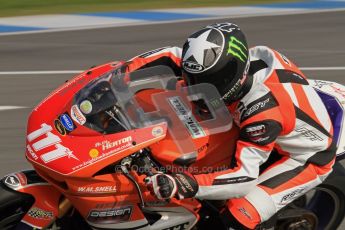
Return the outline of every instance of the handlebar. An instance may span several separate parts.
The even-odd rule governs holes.
[[[140,205],[141,209],[145,209],[145,204],[139,184],[137,182],[129,172],[129,170],[134,164],[138,167],[139,171],[139,174],[144,174],[147,176],[153,176],[154,174],[156,164],[152,161],[148,155],[148,152],[145,150],[141,150],[136,154],[132,154],[134,155],[124,158],[121,162],[121,170],[126,177],[131,181],[132,181],[136,188],[140,199]]]

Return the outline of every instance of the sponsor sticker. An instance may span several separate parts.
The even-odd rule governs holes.
[[[18,173],[16,174],[19,179],[22,186],[23,186],[27,185],[27,178],[24,173]]]
[[[263,125],[259,125],[251,127],[246,128],[246,133],[247,131],[248,136],[253,137],[261,136],[261,135],[265,134],[266,130],[266,129],[265,125],[261,124]]]
[[[330,82],[318,80],[315,80],[314,83],[314,87],[318,87],[320,89],[324,87],[322,86],[328,86],[333,84]]]
[[[85,114],[90,114],[92,110],[93,107],[91,102],[89,100],[85,100],[81,102],[80,105],[80,110]]]
[[[284,205],[285,204],[287,204],[299,196],[305,189],[306,188],[299,188],[295,190],[294,190],[291,192],[283,196],[280,202],[280,203]]]
[[[179,185],[180,185],[180,189],[185,193],[189,193],[194,194],[196,193],[194,186],[190,183],[190,179],[189,181],[184,174],[175,174],[175,178],[176,178]]]
[[[271,137],[266,133],[267,131],[266,127],[264,124],[260,124],[255,126],[249,127],[246,128],[245,131],[252,142],[258,143],[262,143],[268,140]]]
[[[100,152],[96,149],[91,149],[89,152],[90,157],[94,158],[98,157],[99,153]]]
[[[188,72],[195,73],[197,73],[202,72],[205,68],[204,66],[195,62],[189,61],[184,61],[183,64],[184,69],[188,70]]]
[[[238,210],[246,217],[250,220],[252,220],[252,218],[248,211],[243,207],[240,207]]]
[[[242,85],[242,80],[244,79],[238,79],[238,80],[235,84],[229,91],[224,94],[222,98],[223,100],[226,99],[230,98],[231,96],[235,94],[235,93]],[[245,76],[244,78],[246,78]]]
[[[131,216],[133,208],[133,206],[122,206],[124,207],[120,207],[109,209],[99,209],[101,210],[95,209],[91,210],[87,218],[87,221],[95,223],[104,223],[102,224],[117,223],[123,222],[129,220]]]
[[[199,124],[195,118],[190,110],[186,107],[182,101],[179,96],[176,96],[168,98],[168,100],[171,106],[172,106],[179,118],[183,123],[190,133],[193,139],[203,137],[206,135],[203,129]]]
[[[234,36],[231,36],[229,42],[228,46],[227,55],[231,54],[231,55],[235,57],[244,63],[245,63],[248,57],[247,53],[248,53],[246,45],[241,41]]]
[[[25,175],[26,174],[19,172],[21,173],[16,173],[8,175],[5,177],[4,182],[7,186],[11,188],[16,190],[17,189],[21,187],[27,185],[27,179]]]
[[[74,121],[81,125],[85,124],[86,120],[85,116],[82,113],[79,109],[77,105],[73,105],[71,108],[71,116]]]
[[[67,132],[65,128],[61,122],[60,120],[56,119],[54,122],[54,126],[58,133],[59,133],[63,136],[65,136]]]
[[[132,137],[130,136],[113,141],[105,140],[101,142],[97,142],[95,145],[96,148],[101,147],[103,151],[115,148],[123,144],[125,144],[131,142],[132,142]]]
[[[152,130],[152,134],[154,137],[158,137],[162,135],[163,135],[164,131],[162,127],[160,126],[156,126],[158,127],[154,127]]]
[[[78,187],[78,192],[85,193],[101,193],[112,192],[116,192],[117,190],[116,186],[90,186],[88,187]]]
[[[70,132],[74,130],[75,128],[72,120],[68,114],[62,114],[59,119],[62,124],[66,130],[70,131]]]
[[[256,112],[257,110],[265,107],[268,102],[269,104],[270,98],[268,98],[263,101],[257,103],[252,106],[244,113],[243,118],[249,117],[252,113]]]
[[[295,131],[299,133],[304,137],[307,139],[311,140],[312,141],[323,141],[323,138],[322,138],[314,132],[313,131],[308,129],[305,127],[300,127],[295,130]]]
[[[27,150],[34,160],[38,160],[38,157],[33,150],[30,145],[25,146],[27,147]]]
[[[83,162],[80,164],[72,168],[72,170],[77,170],[84,167],[88,166],[94,163],[115,153],[126,150],[127,149],[132,147],[132,142],[128,142],[128,143],[121,145],[117,147],[113,148],[106,152],[103,152],[96,157],[93,158]],[[97,141],[96,146],[101,147],[103,142],[98,142]],[[105,143],[104,143],[106,147],[109,144]]]
[[[14,174],[10,174],[12,175],[9,175],[5,178],[4,183],[8,186],[12,188],[17,188],[21,186],[19,178]]]
[[[39,219],[43,219],[48,220],[53,219],[54,215],[53,217],[53,212],[49,211],[46,211],[36,207],[31,208],[28,212],[28,215],[34,218]]]
[[[79,160],[73,153],[70,149],[60,144],[62,141],[59,136],[55,135],[52,132],[51,134],[52,128],[50,125],[43,123],[40,128],[28,134],[27,139],[29,143],[29,147],[27,146],[29,152],[32,156],[32,154],[29,149],[36,152],[41,151],[43,154],[39,157],[46,163],[50,162],[66,156],[69,158],[73,158],[79,161]],[[61,124],[57,126],[56,125],[57,131],[60,127],[64,128],[60,121],[56,120],[56,124]],[[49,151],[45,151],[49,146],[54,146],[55,148]],[[40,137],[44,137],[42,140],[34,141]],[[65,132],[67,130],[63,129]]]

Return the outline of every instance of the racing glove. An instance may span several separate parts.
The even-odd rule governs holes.
[[[175,196],[175,194],[178,199],[182,199],[194,197],[198,190],[198,185],[195,179],[190,175],[183,173],[178,173],[169,175],[167,174],[159,173],[149,177],[145,178],[145,182],[147,186],[151,193],[157,197],[157,198],[162,200],[171,198]]]

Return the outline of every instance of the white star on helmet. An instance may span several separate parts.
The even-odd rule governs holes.
[[[196,38],[188,38],[189,46],[189,47],[184,56],[183,61],[186,61],[189,57],[193,56],[197,63],[201,65],[204,65],[204,51],[212,48],[216,48],[220,47],[220,46],[211,42],[207,41],[207,37],[208,37],[212,29],[206,31],[201,34]]]

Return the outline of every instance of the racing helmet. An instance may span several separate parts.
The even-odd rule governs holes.
[[[215,86],[218,90],[224,102],[228,104],[237,100],[243,96],[242,89],[246,79],[249,68],[249,57],[248,48],[245,36],[241,29],[234,23],[219,23],[210,25],[196,32],[189,36],[183,47],[182,56],[182,75],[187,85],[193,85],[201,83],[209,83]]]

